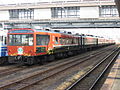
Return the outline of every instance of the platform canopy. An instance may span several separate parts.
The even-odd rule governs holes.
[[[117,6],[119,14],[120,17],[120,0],[115,0],[115,2]]]

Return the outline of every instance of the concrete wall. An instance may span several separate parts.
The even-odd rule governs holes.
[[[9,11],[7,10],[3,11],[0,11],[0,20],[9,20]]]
[[[99,7],[80,7],[80,18],[99,18]]]
[[[34,12],[34,19],[51,19],[51,9],[35,9]]]

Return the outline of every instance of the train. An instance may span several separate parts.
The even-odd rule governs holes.
[[[82,35],[77,34],[73,34],[70,32],[64,32],[59,30],[55,30],[45,29],[41,27],[42,28],[26,27],[21,27],[17,28],[11,29],[8,31],[8,40],[7,44],[8,54],[8,62],[11,63],[21,63],[30,65],[43,62],[46,61],[50,61],[55,59],[56,58],[72,56],[73,55],[79,53],[83,51],[89,50],[100,47],[111,45],[115,44],[115,41],[110,39],[106,39],[102,37],[99,37],[90,35],[86,35],[80,34]]]
[[[7,47],[7,40],[6,42],[7,35],[7,31],[3,30],[0,30],[0,65],[7,63],[8,58]]]

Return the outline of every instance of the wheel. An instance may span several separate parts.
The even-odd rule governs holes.
[[[40,59],[40,63],[39,64],[43,65],[44,64],[48,61],[48,57],[46,56],[42,56],[44,57],[38,58]]]
[[[30,57],[32,58],[27,58],[27,65],[31,65],[35,64],[34,59],[35,58]]]
[[[55,56],[54,55],[50,55],[48,58],[48,61],[52,61],[55,60]]]
[[[0,65],[7,64],[8,62],[7,58],[5,57],[1,57],[0,60]]]

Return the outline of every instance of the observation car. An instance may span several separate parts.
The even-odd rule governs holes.
[[[33,64],[43,62],[47,60],[53,60],[57,57],[65,57],[70,56],[76,53],[78,53],[84,50],[95,48],[99,46],[98,39],[98,37],[89,36],[81,35],[76,35],[69,33],[71,32],[65,33],[61,32],[57,30],[52,31],[40,29],[31,28],[23,27],[21,28],[17,28],[9,30],[8,35],[8,46],[7,44],[8,51],[8,55],[9,55],[8,59],[9,63],[16,63]],[[108,44],[112,44],[114,43],[110,43]]]

